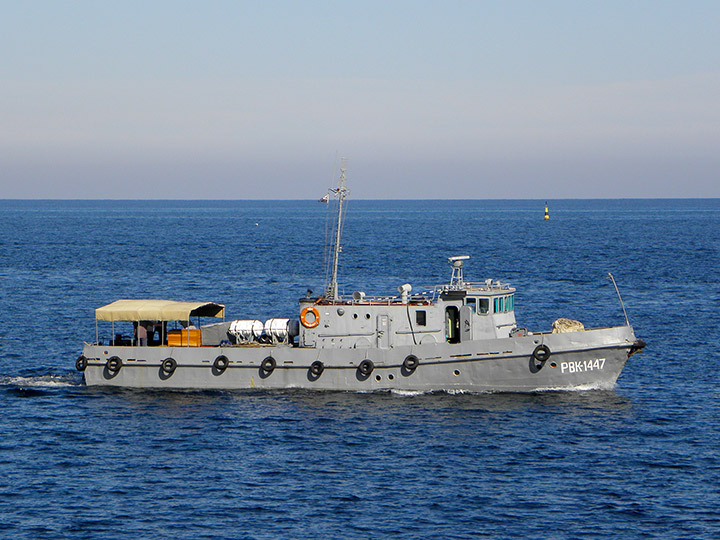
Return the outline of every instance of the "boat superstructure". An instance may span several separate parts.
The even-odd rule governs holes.
[[[225,321],[225,306],[211,302],[180,302],[153,300],[120,300],[96,310],[96,320],[110,322],[113,336],[105,345],[97,333],[94,343],[86,343],[75,367],[84,372],[85,384],[145,388],[201,389],[296,388],[350,391],[396,390],[423,391],[533,391],[549,389],[612,388],[629,357],[644,346],[628,323],[622,326],[587,329],[575,321],[558,320],[550,332],[532,332],[516,324],[513,286],[490,279],[479,283],[464,281],[464,266],[470,256],[450,256],[451,278],[448,283],[415,293],[409,283],[400,284],[396,295],[377,297],[358,291],[346,296],[339,293],[337,278],[344,201],[348,193],[343,166],[337,188],[329,192],[338,202],[329,285],[321,296],[300,298],[298,317]],[[133,325],[130,337],[115,333],[115,324]],[[200,320],[217,317],[223,321],[200,324]]]

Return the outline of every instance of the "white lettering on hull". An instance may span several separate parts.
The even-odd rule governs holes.
[[[573,361],[567,362],[561,362],[561,373],[579,373],[588,371],[603,370],[606,358],[601,358],[594,360]]]

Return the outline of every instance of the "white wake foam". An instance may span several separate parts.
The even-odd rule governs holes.
[[[586,384],[569,387],[549,387],[539,388],[533,391],[535,392],[581,392],[599,390],[613,390],[615,386],[614,381],[609,383],[598,383]]]
[[[24,377],[20,376],[10,377],[0,377],[0,385],[7,386],[14,386],[20,388],[53,388],[78,386],[67,379],[66,376],[47,375],[47,376]]]
[[[396,395],[400,397],[414,397],[426,394],[429,392],[421,391],[404,390],[398,389],[391,389],[390,392],[391,394]]]

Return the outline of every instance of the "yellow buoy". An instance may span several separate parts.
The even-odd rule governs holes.
[[[544,220],[549,220],[549,213],[548,204],[546,201],[545,206]]]

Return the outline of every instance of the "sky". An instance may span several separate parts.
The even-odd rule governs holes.
[[[0,0],[0,198],[125,199],[304,199],[320,197],[336,179],[338,158],[346,156],[348,184],[354,199],[506,199],[720,197],[720,4],[717,0],[429,1],[170,1]]]

